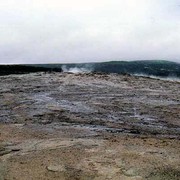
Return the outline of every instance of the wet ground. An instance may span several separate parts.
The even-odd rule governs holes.
[[[155,180],[168,179],[180,179],[180,152],[179,154],[180,145],[179,141],[180,135],[180,82],[143,77],[139,77],[126,75],[85,73],[81,74],[59,73],[36,73],[25,75],[12,75],[0,77],[0,179],[86,179],[117,179],[124,180],[128,179],[132,180],[145,179]]]

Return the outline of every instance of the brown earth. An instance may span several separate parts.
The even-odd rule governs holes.
[[[173,81],[123,75],[110,74],[112,75],[90,73],[82,74],[56,73],[33,73],[35,74],[0,76],[0,180],[49,180],[54,179],[61,180],[103,180],[107,179],[118,180],[180,180],[180,175],[180,92],[179,94],[180,84],[178,81]]]

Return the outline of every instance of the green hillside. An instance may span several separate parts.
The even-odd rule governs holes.
[[[175,62],[160,60],[146,60],[142,61],[113,61],[98,63],[89,63],[69,64],[52,64],[34,65],[40,67],[57,68],[61,68],[66,67],[66,69],[75,68],[84,68],[94,72],[112,73],[125,74],[123,73],[133,74],[137,74],[150,75],[162,77],[176,77],[180,78],[180,64]]]
[[[70,64],[42,64],[20,65],[1,65],[0,68],[0,75],[15,74],[27,73],[32,72],[37,72],[44,71],[42,72],[51,71],[56,71],[60,72],[64,70],[65,68],[68,72],[68,70],[74,68],[81,68],[86,69],[93,72],[114,73],[123,74],[137,74],[150,76],[151,75],[161,77],[175,77],[180,78],[180,63],[173,62],[169,61],[159,60],[148,60],[140,61],[136,60],[138,61],[113,61],[97,63],[80,63],[74,64],[76,63]]]

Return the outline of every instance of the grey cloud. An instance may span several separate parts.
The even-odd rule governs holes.
[[[93,6],[84,12],[85,5],[76,4],[77,9],[67,11],[68,5],[65,4],[62,9],[60,4],[54,4],[49,10],[45,8],[41,0],[33,1],[38,4],[35,9],[29,1],[29,7],[25,7],[26,3],[21,0],[17,0],[21,5],[15,4],[10,0],[5,0],[6,7],[0,7],[0,63],[43,63],[84,62],[110,60],[122,60],[145,59],[165,59],[180,62],[180,22],[179,20],[180,16],[178,2],[177,0],[167,1],[169,0],[136,0],[140,3],[130,5],[133,0],[127,0],[125,4],[120,0],[105,1],[105,5],[98,4],[94,1],[88,3]],[[53,1],[55,3],[64,1]]]

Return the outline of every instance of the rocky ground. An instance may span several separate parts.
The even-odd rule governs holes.
[[[88,73],[81,74],[59,73],[32,73],[34,74],[1,76],[0,79],[0,180],[49,180],[53,179],[62,180],[104,180],[108,179],[117,180],[180,180],[180,106],[180,82],[176,81],[163,80],[125,75]]]

